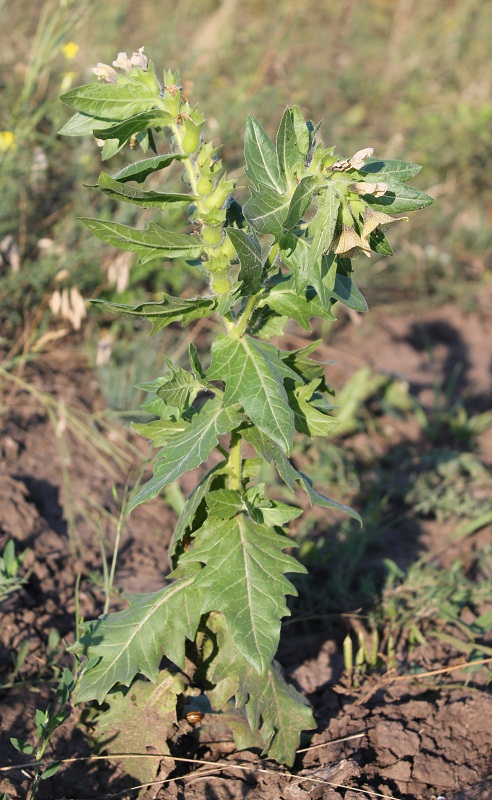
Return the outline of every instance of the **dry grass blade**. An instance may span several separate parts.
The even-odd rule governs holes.
[[[62,759],[58,761],[63,765],[82,761],[89,762],[103,760],[121,760],[133,758],[171,758],[177,762],[194,765],[198,764],[213,771],[209,775],[214,775],[220,770],[233,769],[276,776],[290,780],[300,780],[353,791],[365,796],[379,798],[383,800],[400,800],[393,796],[342,784],[335,783],[311,776],[297,776],[280,769],[271,769],[259,767],[253,764],[218,762],[211,762],[204,760],[172,756],[173,755],[152,753],[144,754],[122,753],[109,756],[96,756]],[[107,798],[116,798],[130,791],[134,791],[151,786],[161,786],[175,781],[175,778],[167,778],[146,784],[141,784],[126,788],[124,791],[106,795]],[[23,770],[34,766],[31,762],[13,766],[0,767],[0,772],[17,769]],[[54,761],[43,761],[42,765],[47,765],[55,763]],[[191,779],[196,780],[198,776],[194,772]],[[210,776],[204,774],[199,777],[204,778]],[[338,740],[330,743],[334,744],[342,740]],[[178,778],[183,781],[186,778]]]
[[[355,703],[355,705],[364,705],[370,697],[381,688],[395,682],[406,680],[419,680],[421,679],[449,673],[463,669],[478,666],[482,666],[492,662],[492,657],[483,659],[475,660],[420,673],[391,676],[382,679],[360,698]]]

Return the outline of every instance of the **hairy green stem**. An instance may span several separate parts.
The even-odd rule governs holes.
[[[186,170],[190,184],[192,194],[198,198],[197,205],[199,208],[202,201],[197,187],[197,178],[193,164],[190,156],[185,154],[183,149],[181,132],[178,124],[173,122],[170,126],[176,143],[178,147],[180,154],[186,155],[182,162]],[[157,102],[157,103],[162,110],[167,112],[167,107],[160,97]]]
[[[262,292],[258,292],[257,294],[251,295],[238,321],[234,326],[230,325],[227,325],[227,329],[230,334],[236,338],[240,338],[244,334],[254,309],[258,301],[261,296]],[[268,271],[272,267],[279,250],[279,243],[275,243],[271,249],[265,264],[265,270]]]
[[[273,245],[267,258],[265,263],[265,267],[267,271],[272,267],[277,256],[280,247],[280,243],[278,242]]]
[[[240,338],[244,334],[254,308],[260,296],[260,292],[251,296],[248,301],[244,310],[235,326],[230,328],[229,333],[236,338]]]
[[[229,466],[230,470],[229,481],[229,489],[233,491],[240,491],[242,482],[242,439],[241,434],[235,431],[231,435],[231,439],[229,459]]]

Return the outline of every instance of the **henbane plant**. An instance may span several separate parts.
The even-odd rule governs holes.
[[[171,738],[188,707],[221,714],[234,733],[238,747],[255,747],[279,762],[292,765],[302,730],[316,727],[306,699],[286,683],[276,659],[282,618],[289,614],[285,596],[297,593],[287,575],[306,571],[290,553],[293,544],[284,527],[301,513],[298,508],[271,498],[257,476],[263,461],[273,465],[288,489],[305,491],[311,504],[338,509],[358,518],[354,511],[324,496],[289,460],[296,434],[323,438],[334,432],[333,400],[323,364],[310,357],[319,343],[296,350],[280,350],[270,342],[291,318],[309,332],[312,317],[333,320],[337,301],[361,313],[368,308],[352,277],[352,260],[359,254],[392,254],[384,231],[405,213],[431,204],[432,198],[406,184],[421,168],[410,162],[373,158],[371,147],[343,159],[317,141],[318,126],[304,119],[298,107],[286,108],[274,143],[254,116],[247,118],[244,151],[250,196],[243,207],[234,195],[235,183],[227,177],[216,147],[203,138],[204,116],[184,98],[177,73],[165,71],[162,83],[141,49],[130,58],[122,52],[112,66],[100,64],[93,70],[101,81],[70,90],[61,98],[77,112],[61,130],[66,136],[93,134],[101,145],[104,161],[128,145],[153,153],[112,173],[101,172],[97,187],[112,199],[162,211],[182,206],[184,232],[168,231],[158,216],[144,230],[100,219],[83,219],[84,224],[103,241],[137,254],[142,262],[157,260],[172,270],[172,259],[185,259],[207,278],[209,289],[200,297],[184,299],[167,295],[134,306],[94,301],[97,306],[151,320],[154,335],[172,323],[186,324],[210,316],[218,321],[209,359],[203,364],[196,347],[190,344],[188,370],[165,358],[165,374],[145,386],[151,397],[142,407],[156,419],[134,427],[157,447],[152,477],[131,500],[131,508],[157,496],[164,487],[205,462],[214,450],[217,457],[188,499],[175,528],[168,551],[173,569],[161,591],[128,597],[128,607],[88,624],[73,650],[86,661],[76,688],[76,701],[105,701],[110,707],[99,724],[106,737],[118,730],[122,747],[136,714],[143,715],[146,745],[154,732],[160,743]],[[144,188],[150,177],[153,185],[176,162],[183,167],[184,192]]]

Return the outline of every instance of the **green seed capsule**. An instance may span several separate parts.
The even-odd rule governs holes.
[[[236,251],[232,242],[227,235],[220,246],[220,253],[228,258],[229,261],[236,257]]]
[[[211,246],[216,246],[220,244],[222,240],[223,236],[223,225],[209,225],[205,224],[202,228],[201,234],[203,242]]]
[[[182,148],[185,154],[191,155],[196,152],[200,145],[200,141],[201,131],[203,124],[197,125],[190,119],[187,119],[184,134],[182,140]]]
[[[199,195],[203,197],[207,197],[211,193],[213,189],[213,181],[208,177],[201,175],[197,183],[197,188]]]
[[[212,275],[211,286],[212,289],[217,295],[224,296],[228,294],[232,287],[231,282],[226,272],[216,273]]]

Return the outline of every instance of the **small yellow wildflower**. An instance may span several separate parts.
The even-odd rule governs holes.
[[[10,147],[15,146],[15,135],[12,131],[6,130],[4,131],[0,131],[0,152],[6,152]]]
[[[69,41],[62,47],[62,51],[67,59],[69,61],[73,59],[77,53],[79,49],[79,45],[73,42],[74,41]]]

